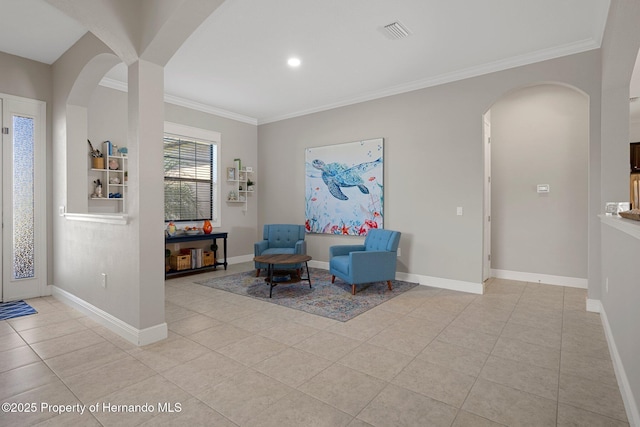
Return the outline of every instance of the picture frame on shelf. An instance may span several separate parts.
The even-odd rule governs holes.
[[[227,170],[227,180],[236,180],[236,171],[234,167],[228,167]]]

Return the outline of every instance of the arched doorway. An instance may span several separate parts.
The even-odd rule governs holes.
[[[488,114],[491,136],[491,237],[491,276],[500,278],[587,288],[587,238],[589,114],[589,99],[584,93],[574,88],[557,84],[540,84],[515,90],[506,94],[493,104]]]

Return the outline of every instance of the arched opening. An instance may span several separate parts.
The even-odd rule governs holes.
[[[101,80],[107,72],[121,61],[115,54],[103,53],[94,57],[83,67],[70,90],[66,106],[66,118],[67,202],[67,211],[78,213],[87,213],[89,209],[88,202],[88,177],[87,172],[90,168],[89,162],[87,138],[88,132],[88,107],[95,90]]]
[[[578,89],[558,84],[538,84],[509,92],[494,103],[484,119],[489,121],[491,138],[490,179],[490,201],[485,201],[491,212],[490,257],[491,277],[587,288],[588,267],[588,226],[587,222],[588,194],[589,105],[589,98]]]

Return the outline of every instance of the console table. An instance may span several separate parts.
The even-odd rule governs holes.
[[[165,274],[165,278],[170,276],[186,274],[211,269],[217,269],[218,266],[224,266],[225,271],[227,268],[227,241],[228,233],[224,232],[219,233],[202,234],[192,235],[184,235],[169,237],[165,237],[165,245],[169,244],[187,242],[206,240],[211,240],[217,247],[217,239],[223,239],[224,262],[219,262],[217,255],[217,250],[213,250],[215,260],[214,265],[203,267],[196,269],[189,269],[177,271],[173,271]]]

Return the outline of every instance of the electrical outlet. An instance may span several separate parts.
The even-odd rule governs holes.
[[[397,251],[397,257],[400,257],[401,255],[401,248],[399,247]]]
[[[605,283],[605,290],[607,294],[609,290],[609,281],[607,276]]]
[[[457,207],[457,216],[462,216],[463,214],[463,208],[461,207]]]
[[[101,284],[103,288],[106,288],[107,284],[107,275],[106,273],[102,273],[102,280]]]

